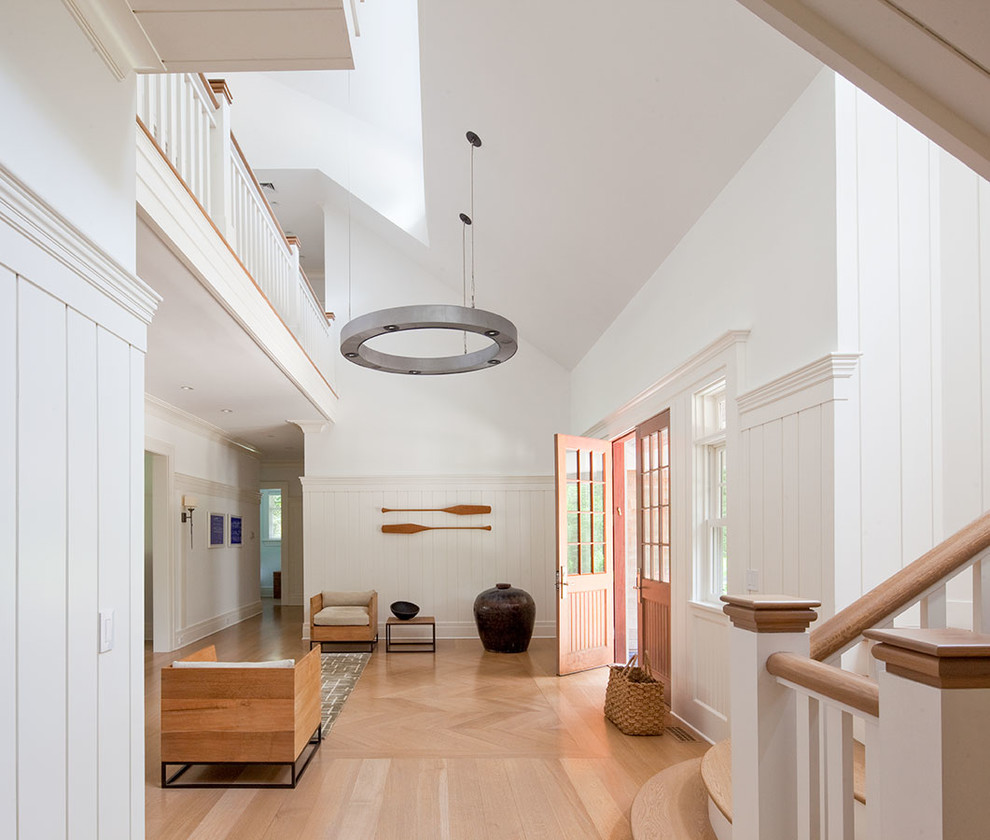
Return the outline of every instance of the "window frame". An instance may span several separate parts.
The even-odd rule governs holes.
[[[694,425],[696,526],[695,561],[695,597],[697,601],[710,604],[718,604],[727,587],[729,547],[729,519],[728,478],[730,459],[727,442],[726,380],[721,378],[694,394]],[[720,538],[724,539],[725,557],[721,558],[719,550]],[[720,475],[720,457],[724,466],[724,475]],[[725,493],[724,511],[721,502],[721,493]]]

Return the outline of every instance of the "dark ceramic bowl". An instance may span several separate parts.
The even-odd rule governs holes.
[[[393,614],[400,620],[408,620],[413,618],[420,612],[420,607],[412,602],[404,601],[396,601],[391,604],[390,608]]]

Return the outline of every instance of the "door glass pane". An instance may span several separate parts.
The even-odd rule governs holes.
[[[567,510],[572,511],[578,510],[578,487],[577,483],[567,483]]]
[[[592,453],[593,469],[592,480],[596,482],[600,482],[604,481],[604,468],[605,452]]]
[[[660,503],[665,505],[670,503],[669,492],[670,494],[669,481],[669,468],[665,468],[661,470],[661,488]]]
[[[650,547],[651,563],[651,571],[650,578],[654,580],[660,580],[659,573],[660,569],[659,560],[659,546],[653,543]]]
[[[596,543],[605,543],[604,529],[605,517],[600,514],[598,515],[594,515],[594,532],[593,541]]]
[[[591,500],[590,496],[591,492],[591,485],[586,482],[581,482],[580,485],[579,510],[583,511],[587,511],[591,510]]]
[[[591,521],[592,515],[589,513],[580,513],[578,515],[580,522],[579,542],[588,543],[592,541],[591,530],[592,525]]]
[[[580,462],[580,477],[582,481],[592,481],[592,461],[594,454],[590,452],[582,452]]]
[[[659,484],[659,470],[655,470],[650,472],[651,502],[651,506],[657,505],[661,503]]]
[[[565,452],[566,478],[570,481],[577,480],[578,476],[578,454],[576,450],[568,449]]]
[[[592,486],[593,492],[593,510],[596,512],[604,512],[605,508],[605,489],[606,485],[604,483],[600,484],[595,484]]]
[[[567,543],[576,543],[579,541],[578,528],[578,514],[571,512],[567,514]]]
[[[659,435],[656,433],[652,433],[649,438],[650,440],[650,469],[656,469],[661,463],[658,455]]]
[[[661,508],[662,512],[662,542],[669,545],[671,541],[670,536],[670,508],[666,506]]]
[[[662,560],[659,580],[666,582],[670,582],[670,550],[669,546],[664,546],[662,549]]]
[[[641,507],[646,508],[651,506],[649,483],[649,472],[644,472],[642,476],[642,495],[640,502]]]
[[[568,545],[568,574],[573,574],[575,575],[579,573],[578,560],[579,547],[576,545]]]
[[[665,428],[660,431],[660,466],[669,466],[669,429]]]
[[[580,545],[580,573],[584,574],[592,572],[591,553],[591,545],[587,543]]]
[[[651,532],[651,542],[655,542],[658,543],[663,541],[660,526],[660,508],[653,508],[650,510]]]
[[[596,544],[593,549],[594,572],[599,574],[605,572],[605,550],[604,545]]]

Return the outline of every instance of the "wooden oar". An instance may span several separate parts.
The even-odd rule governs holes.
[[[490,531],[493,527],[489,525],[481,526],[426,526],[410,523],[402,523],[400,524],[386,524],[381,526],[382,533],[411,534],[431,530],[483,530]]]
[[[491,513],[492,509],[490,505],[468,505],[455,505],[450,507],[435,509],[392,509],[383,507],[381,512],[441,512],[464,516],[469,515],[487,514]]]

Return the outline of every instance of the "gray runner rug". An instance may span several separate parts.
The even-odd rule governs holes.
[[[324,738],[328,735],[347,698],[352,691],[371,656],[371,653],[322,653],[322,734]]]

